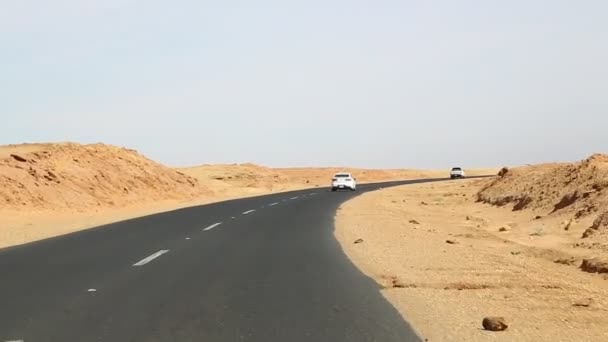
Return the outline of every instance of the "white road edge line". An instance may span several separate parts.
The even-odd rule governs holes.
[[[135,266],[141,266],[145,265],[155,259],[168,252],[170,251],[168,250],[161,250],[149,256],[134,264],[132,265]]]
[[[251,213],[256,211],[254,210],[250,210],[243,212],[242,215],[246,215]]]
[[[278,202],[274,202],[274,203],[269,204],[269,206],[274,206],[280,204]]]
[[[203,229],[203,231],[208,231],[222,224],[222,222],[218,222],[218,223],[213,224],[210,226]]]

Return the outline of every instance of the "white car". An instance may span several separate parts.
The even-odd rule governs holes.
[[[356,179],[351,175],[353,174],[341,172],[334,175],[332,179],[331,188],[332,191],[343,190],[347,189],[352,191],[356,191]]]
[[[460,178],[465,178],[465,174],[464,170],[460,167],[453,167],[450,173],[450,177],[451,179]]]

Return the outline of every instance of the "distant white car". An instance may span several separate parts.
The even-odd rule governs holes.
[[[460,167],[453,167],[450,173],[450,178],[452,179],[461,178],[465,178],[465,174],[464,170]]]
[[[347,190],[356,191],[356,179],[351,175],[353,174],[341,172],[334,175],[332,179],[331,188],[332,191],[343,190]]]

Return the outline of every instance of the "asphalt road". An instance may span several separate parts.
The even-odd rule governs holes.
[[[382,296],[375,282],[361,273],[344,255],[333,235],[335,212],[341,203],[361,193],[384,187],[421,181],[360,185],[358,191],[333,193],[322,188],[229,201],[147,216],[46,240],[0,250],[0,342],[11,341],[37,342],[42,341],[73,342],[104,341],[199,341],[320,342],[358,341],[399,342],[419,340],[411,328]]]

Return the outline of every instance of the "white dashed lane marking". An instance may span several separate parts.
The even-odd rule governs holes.
[[[169,252],[169,250],[161,250],[149,256],[134,264],[132,265],[135,266],[141,266],[145,265],[155,259],[163,255],[164,254]]]
[[[255,212],[255,210],[249,210],[244,212],[243,211],[242,215],[247,215],[253,212]]]
[[[278,202],[274,202],[274,203],[269,204],[269,206],[274,206],[280,204]]]
[[[215,228],[216,227],[222,224],[222,222],[218,222],[218,223],[213,224],[210,226],[203,229],[203,231],[208,231]]]
[[[298,199],[300,197],[297,196],[295,197],[289,198],[292,200]]]

